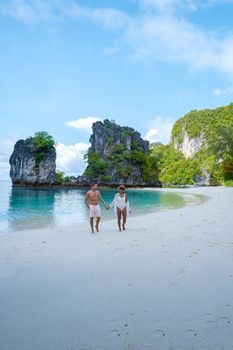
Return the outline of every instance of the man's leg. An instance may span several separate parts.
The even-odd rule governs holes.
[[[98,204],[95,208],[96,223],[95,228],[96,226],[96,231],[99,232],[99,225],[101,217],[101,210],[99,205]]]
[[[94,218],[92,217],[90,217],[90,224],[92,233],[96,233],[94,231],[93,223],[94,225]]]
[[[96,231],[99,232],[99,224],[101,217],[97,217],[96,220],[96,225],[95,228],[96,226]]]

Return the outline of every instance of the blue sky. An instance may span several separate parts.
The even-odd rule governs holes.
[[[0,0],[0,116],[1,120],[0,137],[0,179],[7,178],[9,170],[8,159],[15,141],[29,136],[40,130],[45,130],[51,133],[56,140],[58,157],[57,166],[68,174],[76,174],[82,172],[84,167],[82,156],[86,151],[90,134],[90,126],[93,121],[107,118],[114,119],[117,123],[134,127],[146,138],[152,141],[169,142],[170,129],[175,120],[194,109],[211,108],[233,102],[233,1],[229,0],[107,0],[98,1],[54,0]]]

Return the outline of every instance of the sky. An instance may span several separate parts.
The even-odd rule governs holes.
[[[233,0],[69,0],[0,0],[0,180],[9,178],[9,157],[17,140],[31,136],[38,131],[47,131],[55,138],[57,153],[57,168],[69,175],[81,174],[85,168],[83,157],[88,148],[92,122],[99,120],[110,119],[121,125],[136,128],[146,140],[169,143],[171,128],[176,120],[192,110],[210,108],[230,104],[233,100]]]

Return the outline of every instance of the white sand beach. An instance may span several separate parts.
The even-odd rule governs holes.
[[[203,194],[209,197],[209,200],[199,205],[191,205],[184,208],[161,211],[137,217],[131,216],[128,221],[126,231],[119,234],[115,220],[101,222],[101,232],[97,235],[90,234],[89,224],[12,233],[0,234],[0,350],[161,350],[207,350],[233,349],[233,188],[214,187],[174,190],[188,193]]]

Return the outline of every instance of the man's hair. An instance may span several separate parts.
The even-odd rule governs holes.
[[[90,184],[91,188],[95,185],[99,185],[96,183],[92,183]]]

